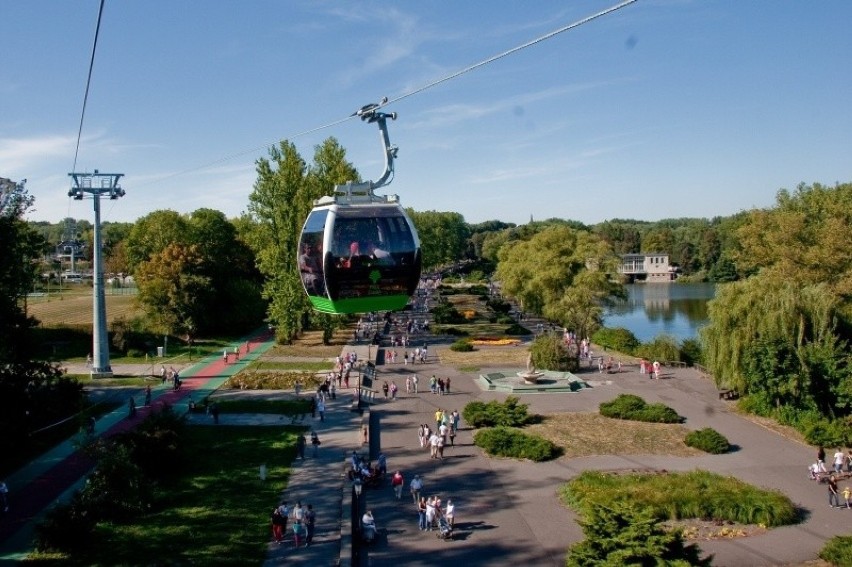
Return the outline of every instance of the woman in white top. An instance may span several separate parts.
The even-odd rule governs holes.
[[[452,500],[448,499],[444,512],[444,516],[452,529],[454,526],[454,504]]]

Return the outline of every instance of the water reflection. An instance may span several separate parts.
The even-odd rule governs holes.
[[[715,285],[707,283],[696,284],[660,283],[648,284],[627,284],[628,298],[609,310],[605,316],[605,325],[609,327],[623,327],[628,329],[642,341],[648,341],[662,333],[670,334],[680,340],[687,338],[697,338],[699,328],[707,323],[707,302],[715,296]]]

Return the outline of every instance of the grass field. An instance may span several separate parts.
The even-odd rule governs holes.
[[[269,513],[286,485],[290,472],[289,466],[295,455],[296,434],[303,428],[293,427],[237,427],[194,426],[187,428],[185,435],[186,458],[174,476],[174,482],[161,484],[151,513],[142,515],[127,524],[100,523],[95,532],[95,541],[78,556],[32,555],[27,563],[34,565],[190,565],[245,566],[262,564],[270,536]],[[267,463],[268,475],[265,483],[258,479],[258,463]]]
[[[48,327],[69,326],[76,327],[93,324],[93,304],[92,289],[86,286],[72,291],[66,291],[59,295],[53,294],[43,297],[27,298],[27,313],[41,322],[42,326]],[[136,305],[136,296],[130,295],[107,295],[105,299],[107,319],[108,323],[120,317],[130,319],[141,313],[141,309]]]

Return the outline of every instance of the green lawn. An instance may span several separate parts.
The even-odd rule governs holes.
[[[271,538],[269,516],[287,482],[295,452],[296,427],[220,427],[212,426],[188,426],[185,437],[186,457],[183,464],[175,467],[173,483],[159,488],[154,510],[130,524],[101,524],[96,529],[94,541],[84,556],[62,559],[62,564],[104,566],[127,565],[207,565],[216,566],[259,565],[263,563],[267,543]],[[265,483],[259,480],[259,465],[267,464],[268,474]],[[58,558],[34,557],[31,562],[44,564],[56,562]]]

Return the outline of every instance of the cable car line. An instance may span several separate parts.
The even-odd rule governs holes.
[[[79,150],[83,125],[92,76],[95,56],[96,52],[102,16],[105,0],[101,0],[99,10],[89,67],[79,126],[73,165],[71,170],[76,172],[76,166]]]
[[[376,110],[421,93],[429,89],[457,78],[479,68],[509,56],[571,30],[637,2],[639,0],[625,0],[620,3],[586,17],[539,37],[486,59],[392,99],[383,98],[381,102],[368,105]],[[263,150],[278,142],[266,144],[226,156],[205,164],[176,172],[157,178],[149,182],[137,186],[144,187],[178,176],[206,169],[245,155]],[[360,115],[366,106],[350,115],[316,127],[282,138],[287,140],[291,140],[344,123]]]
[[[478,68],[489,64],[532,46],[587,23],[591,21],[618,10],[636,2],[638,0],[625,0],[619,4],[589,16],[532,40],[524,44],[515,47],[458,71],[421,87],[413,91],[382,103],[379,108],[389,105],[422,92],[443,83],[454,79]]]

